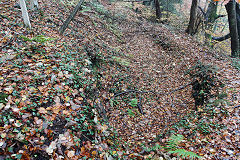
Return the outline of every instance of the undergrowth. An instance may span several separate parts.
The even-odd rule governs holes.
[[[240,59],[236,59],[238,58],[232,60],[232,62],[233,67],[234,67],[238,70],[240,70]]]
[[[181,147],[180,146],[181,142],[182,144],[184,140],[184,136],[180,134],[172,134],[164,144],[158,144],[158,143],[151,147],[143,147],[146,152],[155,152],[161,156],[165,156],[167,155],[162,152],[158,152],[161,151],[166,151],[168,155],[172,155],[170,154],[177,156],[178,158],[194,160],[195,159],[201,159],[202,157],[195,153],[187,150]]]
[[[226,99],[227,95],[222,88],[225,85],[217,77],[217,71],[213,66],[205,65],[199,62],[189,70],[188,73],[192,79],[192,95],[195,101],[195,109],[190,112],[185,116],[177,123],[173,126],[174,130],[178,130],[181,128],[191,131],[190,138],[198,132],[205,135],[217,132],[224,128],[224,124],[219,123],[213,119],[221,117],[228,116],[228,113],[225,107],[229,103]]]
[[[207,103],[211,97],[212,98],[217,97],[218,93],[219,95],[219,90],[224,86],[223,82],[218,79],[217,76],[217,70],[215,67],[208,65],[203,64],[199,61],[198,60],[197,64],[187,71],[187,74],[191,76],[190,77],[192,80],[192,95],[195,101],[195,107],[201,106]]]
[[[193,152],[189,151],[186,150],[179,147],[179,145],[183,140],[184,139],[183,135],[178,134],[176,135],[172,134],[169,138],[169,140],[167,142],[165,147],[164,147],[168,152],[168,153],[172,154],[176,154],[177,156],[182,158],[185,159],[199,159],[202,157]]]

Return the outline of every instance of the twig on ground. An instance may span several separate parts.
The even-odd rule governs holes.
[[[167,94],[171,94],[175,92],[183,89],[187,87],[188,86],[194,84],[191,82],[189,83],[188,83],[185,85],[178,87],[180,88],[175,89],[172,91]]]
[[[139,99],[139,101],[137,105],[138,108],[140,113],[143,114],[144,114],[142,108],[142,98],[140,94]]]
[[[11,39],[5,44],[6,45],[0,46],[0,50],[1,50],[9,45],[13,40],[13,38],[9,38]]]
[[[129,90],[119,93],[118,93],[113,96],[114,98],[121,95],[133,92],[138,93],[142,93],[140,94],[147,93],[148,93],[160,95],[170,95],[175,92],[183,89],[192,84],[192,82],[191,82],[187,84],[179,87],[180,88],[177,88],[167,93],[163,93],[154,91],[145,91],[133,90]]]
[[[172,102],[171,106],[175,106],[173,104],[173,98],[171,94],[173,94],[175,92],[183,89],[190,85],[192,85],[192,82],[191,82],[189,83],[188,83],[185,85],[179,87],[167,93],[163,93],[154,91],[145,91],[133,90],[129,90],[115,94],[111,99],[125,94],[131,93],[131,92],[143,94],[148,93],[154,94],[159,96],[160,95],[170,95],[171,97],[171,102],[172,100],[171,104]],[[139,102],[137,105],[138,108],[140,113],[143,114],[142,105],[142,101],[141,103],[142,98],[140,95]]]
[[[120,93],[115,94],[113,97],[116,97],[124,94],[133,92],[138,93],[149,93],[156,94],[158,93],[153,91],[146,91],[132,90],[128,90]],[[163,94],[162,95],[165,93],[159,93],[157,94]]]

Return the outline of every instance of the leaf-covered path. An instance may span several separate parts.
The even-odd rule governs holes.
[[[170,95],[168,93],[189,83],[191,79],[186,75],[186,71],[195,65],[199,61],[219,67],[219,78],[225,82],[230,104],[225,106],[228,111],[230,116],[224,118],[220,115],[212,119],[220,124],[225,124],[226,128],[220,131],[223,133],[209,135],[205,137],[198,133],[194,143],[187,144],[189,149],[201,154],[207,159],[220,158],[227,157],[231,159],[239,159],[239,129],[240,118],[239,114],[240,94],[240,72],[231,66],[231,62],[225,57],[201,45],[185,34],[180,34],[171,29],[166,25],[151,22],[145,19],[138,18],[142,16],[137,14],[132,10],[127,10],[121,2],[114,5],[105,6],[115,13],[121,13],[127,15],[126,21],[121,21],[119,27],[123,34],[125,43],[121,46],[131,61],[131,72],[129,73],[133,79],[132,85],[139,90],[148,91],[153,91],[158,92],[151,95],[141,95],[144,97],[152,97],[153,101],[147,103],[143,103],[143,115],[132,116],[123,112],[121,107],[110,114],[112,125],[116,127],[127,142],[134,146],[140,142],[150,144],[156,140],[157,135],[163,134],[165,130],[169,128],[187,114],[194,105],[194,101],[191,97],[191,87],[189,86],[181,90],[175,92]],[[191,137],[191,130],[180,128],[177,132]],[[212,139],[206,144],[202,141],[207,139]]]

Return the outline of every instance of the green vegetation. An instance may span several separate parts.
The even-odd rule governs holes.
[[[53,41],[54,39],[55,38],[46,37],[43,35],[38,35],[32,38],[28,38],[28,37],[22,35],[21,38],[26,41],[33,42],[37,42],[43,44],[49,41]]]
[[[187,159],[201,159],[201,156],[213,158],[208,149],[214,144],[213,140],[221,140],[228,137],[222,134],[224,126],[231,140],[235,138],[232,130],[227,130],[228,125],[232,125],[230,121],[235,119],[228,119],[230,108],[229,106],[238,101],[238,94],[230,104],[227,99],[232,92],[227,86],[223,87],[225,75],[222,77],[216,68],[204,63],[214,63],[231,75],[236,71],[232,69],[220,66],[226,63],[209,54],[199,45],[191,45],[191,40],[184,34],[171,31],[165,21],[148,21],[145,17],[154,17],[154,10],[147,8],[140,2],[98,1],[86,1],[67,28],[65,34],[60,35],[55,26],[60,26],[77,2],[76,0],[67,1],[61,0],[62,5],[57,1],[52,1],[50,6],[48,1],[42,1],[40,10],[28,12],[31,18],[32,29],[25,29],[19,23],[18,9],[9,7],[14,2],[3,3],[4,8],[0,7],[9,18],[0,15],[1,22],[0,35],[0,47],[3,57],[0,63],[0,112],[0,151],[2,159],[127,159],[168,159],[172,158]],[[175,7],[176,2],[169,0],[169,6],[163,5],[162,9],[175,11],[169,7]],[[232,65],[239,70],[239,59],[233,59]],[[129,5],[133,5],[140,11],[136,13]],[[220,142],[222,147],[229,142]],[[193,66],[196,60],[200,61]],[[223,125],[228,120],[229,124]],[[183,72],[188,69],[187,74]],[[232,89],[238,91],[237,87]],[[221,155],[225,156],[229,153]]]
[[[219,94],[219,89],[223,87],[224,86],[223,82],[219,81],[216,75],[217,71],[217,69],[209,65],[205,65],[200,62],[197,63],[197,64],[187,71],[187,72],[192,80],[192,84],[193,88],[192,95],[195,101],[195,106],[201,106],[205,104],[209,101],[210,98],[215,97]]]
[[[7,100],[8,94],[4,93],[0,93],[0,103],[6,104],[7,102]]]
[[[169,151],[167,152],[171,154],[176,154],[177,156],[182,158],[185,159],[192,159],[190,160],[198,159],[202,158],[202,157],[193,152],[189,151],[188,151],[184,149],[179,148],[178,144],[179,145],[183,140],[185,138],[181,135],[179,134],[175,135],[173,134],[169,137],[169,141],[168,139],[165,149]]]
[[[237,59],[233,59],[232,62],[233,67],[234,67],[238,70],[240,70],[240,60],[236,58]]]
[[[162,145],[158,144],[153,145],[155,146],[149,147],[144,147],[144,150],[147,152],[157,152],[161,150],[166,150],[168,154],[172,154],[175,155],[180,158],[193,160],[196,159],[201,159],[202,157],[195,153],[182,148],[179,145],[183,142],[184,138],[184,136],[180,134],[173,134],[168,138],[167,142]]]

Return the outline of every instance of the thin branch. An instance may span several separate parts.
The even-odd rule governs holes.
[[[113,97],[115,97],[125,94],[133,92],[138,93],[147,93],[158,94],[156,93],[158,92],[152,91],[146,91],[132,90],[128,90],[120,93],[115,94]],[[158,93],[159,94],[163,95],[165,93]]]
[[[148,93],[160,95],[170,95],[175,92],[183,89],[190,85],[192,85],[192,82],[188,83],[186,85],[180,86],[180,87],[173,90],[167,93],[162,93],[154,91],[145,91],[133,90],[129,90],[119,93],[116,94],[112,97],[115,97],[125,94],[131,93],[132,92],[144,94],[142,93]]]
[[[137,105],[138,108],[140,113],[143,114],[144,114],[142,108],[142,98],[143,97],[139,96],[139,101]]]
[[[81,6],[84,1],[85,0],[80,0],[74,9],[74,10],[69,16],[64,23],[60,29],[59,28],[60,35],[62,35],[68,26],[68,25],[73,19],[76,15]]]
[[[194,84],[191,82],[189,83],[188,83],[185,85],[179,87],[167,93],[162,93],[154,91],[145,91],[133,90],[129,90],[119,93],[115,94],[111,99],[116,97],[119,96],[130,93],[135,92],[133,93],[138,93],[142,94],[147,93],[158,95],[170,95],[171,97],[172,102],[173,100],[173,99],[171,95],[172,94],[177,91],[181,90],[187,87],[188,86]],[[143,114],[144,114],[142,108],[142,98],[140,94],[138,105],[137,103],[137,107],[138,107],[140,113]],[[173,106],[173,103],[172,104]]]
[[[206,14],[203,9],[199,6],[198,7],[203,14],[205,19],[206,19]]]
[[[227,35],[220,37],[213,37],[212,35],[212,39],[218,41],[222,41],[226,40],[230,38],[230,33],[227,34]]]
[[[181,86],[180,87],[175,89],[169,93],[167,94],[171,94],[175,92],[183,89],[187,87],[188,86],[194,84],[191,82],[185,85]]]
[[[217,15],[217,18],[216,16],[215,20],[219,18],[227,16],[228,15]]]

